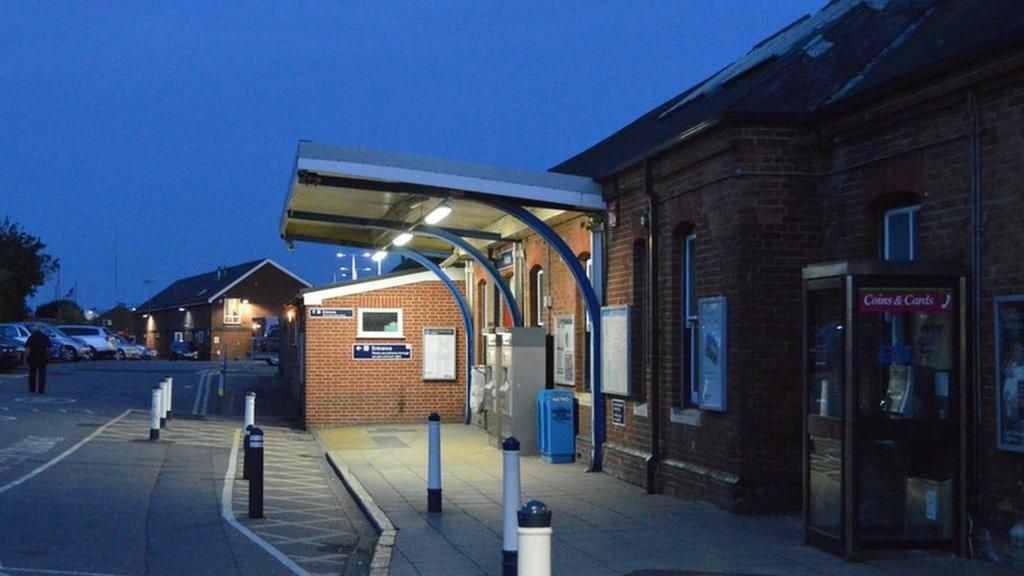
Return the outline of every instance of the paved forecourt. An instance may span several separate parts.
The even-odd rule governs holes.
[[[587,473],[577,464],[551,465],[534,456],[521,458],[522,502],[539,498],[553,510],[553,572],[559,576],[622,575],[626,574],[703,575],[769,574],[790,576],[919,574],[924,575],[1006,576],[1017,573],[986,562],[960,559],[948,555],[916,552],[880,555],[865,563],[850,563],[802,543],[801,519],[795,516],[736,516],[705,503],[658,495],[646,495],[643,490],[602,473]],[[425,420],[422,425],[384,425],[321,429],[315,433],[339,468],[372,497],[371,508],[379,507],[397,530],[388,571],[392,575],[501,575],[502,453],[487,442],[487,435],[476,427],[452,424],[442,426],[442,460],[443,514],[426,513],[427,437]]]

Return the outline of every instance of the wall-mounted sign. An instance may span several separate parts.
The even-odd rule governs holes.
[[[554,381],[558,384],[574,385],[575,381],[575,375],[574,370],[575,366],[574,345],[575,332],[574,325],[574,315],[559,315],[554,317],[555,328],[554,343]]]
[[[908,288],[861,288],[858,293],[858,309],[861,314],[891,312],[936,312],[951,311],[955,304],[951,289]]]
[[[612,424],[618,426],[625,426],[625,401],[621,399],[612,399],[611,404],[611,416]]]
[[[721,411],[726,410],[728,344],[727,339],[727,305],[725,296],[710,298],[699,299],[698,321],[699,328],[698,351],[698,370],[700,386],[700,406],[705,409]]]
[[[309,308],[309,318],[322,318],[326,319],[337,318],[343,318],[350,319],[354,317],[354,309],[350,308],[317,308]]]
[[[441,327],[437,328],[427,327],[423,329],[422,352],[422,380],[456,380],[456,327]]]
[[[406,360],[411,359],[412,351],[411,345],[405,344],[353,344],[353,359],[358,360]]]
[[[601,313],[601,352],[602,392],[606,394],[626,396],[630,396],[630,375],[631,357],[629,328],[630,324],[630,309],[628,305],[603,307]]]
[[[500,270],[505,270],[514,266],[514,249],[509,249],[499,253],[495,262],[496,267]]]
[[[1020,452],[1024,452],[1024,296],[1004,296],[995,298],[996,405],[997,409],[997,445],[999,449]]]

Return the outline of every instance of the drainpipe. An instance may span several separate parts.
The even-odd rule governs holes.
[[[982,335],[981,320],[981,252],[982,230],[981,165],[980,119],[975,95],[972,90],[968,95],[968,105],[970,118],[972,222],[971,264],[972,284],[972,343],[971,352],[972,374],[972,386],[974,417],[975,453],[974,472],[975,487],[980,486],[981,467],[978,461],[983,453],[983,446],[980,428],[982,420],[981,391],[981,339]],[[962,495],[966,500],[967,490],[963,490]],[[970,540],[966,543],[970,546]]]
[[[646,277],[647,281],[644,325],[646,329],[645,336],[648,342],[650,379],[649,415],[651,431],[650,454],[646,460],[646,490],[648,494],[658,493],[657,479],[658,465],[663,456],[662,450],[661,425],[662,420],[659,378],[659,363],[658,314],[655,308],[658,304],[657,245],[657,200],[654,193],[651,162],[648,158],[644,163],[644,190],[647,200],[647,250]]]

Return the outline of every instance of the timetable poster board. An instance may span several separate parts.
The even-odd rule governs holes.
[[[457,351],[456,338],[456,327],[425,327],[423,330],[422,353],[422,379],[435,381],[442,380],[456,380],[456,355]]]
[[[602,380],[602,392],[609,395],[630,396],[630,379],[631,353],[630,348],[630,309],[628,305],[602,307],[601,315],[601,354]]]
[[[1024,452],[1024,296],[1003,296],[995,298],[996,364],[997,446],[1002,450]]]
[[[554,317],[555,327],[554,358],[554,381],[558,384],[573,385],[575,381],[575,365],[574,344],[575,332],[574,315],[559,315]]]
[[[725,296],[711,298],[703,298],[699,300],[698,318],[699,330],[698,351],[699,355],[698,368],[700,387],[700,408],[718,411],[726,411],[728,338],[727,337],[727,305]]]

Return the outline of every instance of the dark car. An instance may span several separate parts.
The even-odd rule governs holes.
[[[183,359],[194,360],[198,360],[198,350],[193,349],[190,343],[181,341],[176,341],[171,344],[169,352],[169,359],[174,360]]]
[[[4,338],[0,337],[0,370],[10,369],[18,366],[24,362],[25,356],[25,348],[23,344],[17,340],[10,338]]]

